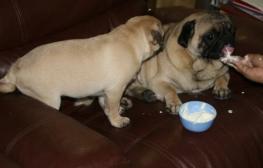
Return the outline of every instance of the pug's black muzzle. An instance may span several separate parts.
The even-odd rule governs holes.
[[[203,54],[201,55],[205,58],[212,59],[219,59],[219,58],[224,56],[223,49],[225,46],[229,46],[234,47],[235,39],[235,33],[224,29],[224,30],[217,34],[216,38],[212,41],[208,42],[204,42],[206,43],[207,48],[203,50]]]

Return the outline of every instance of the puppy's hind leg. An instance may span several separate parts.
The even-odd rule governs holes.
[[[61,100],[60,96],[49,96],[51,97],[46,97],[43,99],[39,101],[41,101],[46,104],[56,109],[57,110],[59,110],[61,102]]]
[[[38,92],[34,90],[23,88],[20,87],[19,90],[26,95],[27,95],[38,100],[39,101],[47,105],[56,109],[57,110],[59,110],[61,102],[61,98],[59,94],[52,94],[47,92],[43,93]]]
[[[120,114],[120,101],[125,87],[118,87],[114,89],[109,90],[111,91],[105,91],[105,106],[104,110],[106,115],[107,115],[110,122],[112,126],[119,128],[125,127],[125,126],[129,124],[130,120],[128,117],[122,117]]]
[[[94,98],[80,98],[82,99],[78,99],[75,103],[74,101],[74,106],[82,106],[80,105],[88,106],[92,104],[94,100]]]
[[[61,102],[61,100],[60,96],[50,95],[46,96],[42,95],[41,96],[35,95],[29,95],[32,97],[42,102],[51,107],[56,108],[54,109],[59,110]]]

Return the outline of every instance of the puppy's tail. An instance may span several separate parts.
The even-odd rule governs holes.
[[[11,67],[9,72],[1,79],[0,80],[0,92],[5,93],[7,93],[15,91],[16,87],[15,82],[15,78],[11,71],[12,71],[12,67]]]

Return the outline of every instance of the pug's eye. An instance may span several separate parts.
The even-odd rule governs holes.
[[[230,33],[234,34],[236,30],[236,28],[231,26],[230,27],[229,29],[228,29]]]
[[[215,38],[215,34],[213,33],[209,33],[206,37],[207,40],[211,41]]]

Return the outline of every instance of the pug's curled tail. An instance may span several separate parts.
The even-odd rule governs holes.
[[[9,93],[15,91],[16,87],[15,82],[15,77],[12,72],[12,67],[11,67],[8,73],[1,79],[0,80],[0,92],[5,93]]]

